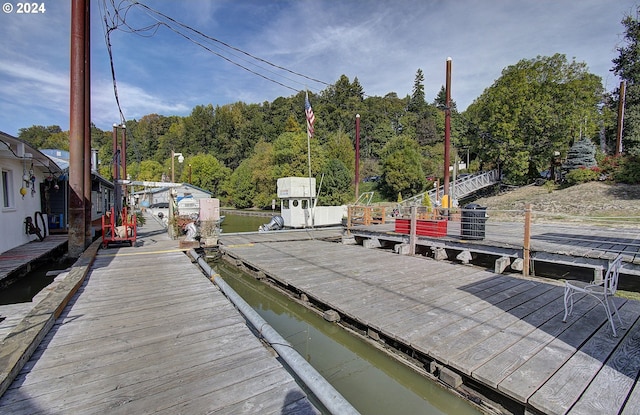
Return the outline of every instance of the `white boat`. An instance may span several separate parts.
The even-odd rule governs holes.
[[[280,200],[281,214],[283,221],[283,227],[288,228],[307,228],[329,226],[341,225],[343,217],[347,217],[347,206],[317,206],[316,183],[315,178],[295,177],[285,177],[277,179],[277,195]]]

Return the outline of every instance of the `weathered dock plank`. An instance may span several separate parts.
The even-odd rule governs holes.
[[[521,278],[517,275],[503,275],[474,267],[432,260],[428,258],[397,255],[388,251],[312,240],[288,242],[254,240],[254,245],[239,244],[240,239],[231,237],[229,246],[223,234],[221,251],[243,263],[250,263],[253,268],[333,309],[379,334],[383,342],[393,339],[463,376],[486,387],[488,391],[501,393],[505,400],[519,403],[524,408],[551,414],[563,414],[571,408],[590,407],[585,397],[591,384],[599,385],[600,389],[616,388],[617,376],[625,374],[627,381],[622,389],[611,394],[616,398],[602,404],[616,414],[622,408],[619,399],[639,400],[637,386],[638,364],[621,364],[624,359],[640,360],[634,335],[638,335],[638,323],[618,338],[613,338],[601,304],[589,297],[578,299],[568,323],[564,323],[563,289],[561,283]],[[639,302],[615,299],[625,320],[637,321]],[[587,378],[574,383],[575,389],[571,384],[575,376]],[[595,242],[589,240],[587,249],[592,250]],[[542,238],[553,237],[550,232]]]
[[[54,256],[59,257],[65,252],[68,239],[67,235],[47,235],[43,241],[35,240],[28,243],[11,249],[0,254],[0,285],[6,280],[10,280],[15,277],[28,272],[34,267],[38,261],[42,261],[48,258],[55,259]]]
[[[627,401],[620,415],[632,415],[637,413],[640,406],[640,384],[636,383],[634,388]]]
[[[613,337],[610,330],[606,325],[602,325],[598,331],[593,335],[567,360],[540,389],[533,394],[529,400],[531,406],[550,414],[565,414],[582,395],[592,380],[601,369],[609,356],[618,344],[619,340]],[[634,321],[638,315],[638,302],[627,302],[620,312],[625,321]]]
[[[138,247],[99,250],[84,281],[33,353],[0,399],[0,413],[26,414],[75,413],[108,413],[112,414],[157,413],[272,413],[319,414],[303,390],[277,359],[273,351],[266,348],[247,326],[245,319],[221,292],[167,235],[154,234],[152,244],[140,231]]]
[[[593,415],[617,413],[622,409],[628,396],[637,382],[640,365],[640,323],[636,322],[629,328],[627,333],[586,389],[581,397],[567,414],[574,415]]]

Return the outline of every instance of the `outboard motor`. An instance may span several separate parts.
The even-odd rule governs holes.
[[[194,222],[191,222],[186,225],[185,226],[184,228],[186,232],[186,236],[185,241],[187,241],[191,242],[196,241],[197,229],[197,228]]]
[[[259,232],[264,232],[282,229],[284,226],[284,220],[281,215],[277,215],[273,216],[270,222],[266,224],[261,225],[259,228]]]

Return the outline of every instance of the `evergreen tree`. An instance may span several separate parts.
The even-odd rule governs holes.
[[[624,45],[617,48],[619,56],[612,60],[613,64],[612,72],[626,82],[625,105],[625,116],[623,136],[623,147],[625,152],[631,155],[640,155],[640,22],[637,17],[629,15],[622,20],[622,23],[625,28]],[[620,91],[618,87],[614,93],[615,99],[610,103],[612,111],[617,112],[618,103],[620,99]],[[640,13],[640,6],[635,11]]]
[[[418,69],[416,73],[412,94],[409,102],[408,109],[409,112],[413,112],[419,114],[423,112],[426,108],[426,104],[424,88],[424,75],[421,69]]]
[[[595,155],[596,149],[594,144],[588,138],[582,138],[574,143],[568,152],[565,163],[562,166],[563,170],[570,171],[579,168],[589,168],[597,166]]]
[[[324,177],[321,191],[319,195],[319,201],[321,205],[341,205],[353,200],[353,175],[346,165],[340,160],[335,158],[328,160],[323,169]]]
[[[446,108],[446,90],[444,85],[443,85],[435,98],[433,104],[435,106],[439,109],[444,111]],[[457,105],[453,99],[450,99],[450,107],[452,112],[457,112]]]

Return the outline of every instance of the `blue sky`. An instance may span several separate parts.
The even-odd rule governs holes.
[[[610,71],[617,47],[622,45],[624,29],[620,22],[625,15],[634,14],[636,0],[291,0],[140,0],[144,4],[208,35],[265,60],[332,85],[343,73],[351,80],[357,77],[368,96],[383,96],[392,91],[402,97],[411,94],[417,68],[424,70],[426,99],[431,102],[445,81],[445,64],[447,57],[452,57],[452,97],[462,111],[499,77],[504,68],[521,60],[562,53],[588,65],[590,72],[602,77],[606,90],[613,90],[620,82]],[[259,103],[293,95],[295,91],[248,72],[183,38],[164,26],[143,36],[121,31],[113,32],[111,38],[119,94],[126,120],[137,119],[149,113],[186,116],[197,105],[222,105],[234,102]],[[16,14],[17,1],[2,0],[14,6],[12,13],[0,12],[0,130],[16,136],[20,128],[36,125],[59,125],[64,130],[69,129],[69,78],[70,0],[43,0],[46,12],[38,14]],[[115,102],[102,19],[103,0],[92,1],[92,121],[106,131],[121,120]],[[321,92],[326,86],[258,62],[236,51],[231,55],[219,44],[208,42],[208,47],[232,60],[294,89]],[[154,17],[138,5],[128,11],[126,21],[131,27],[141,28],[157,22]]]

